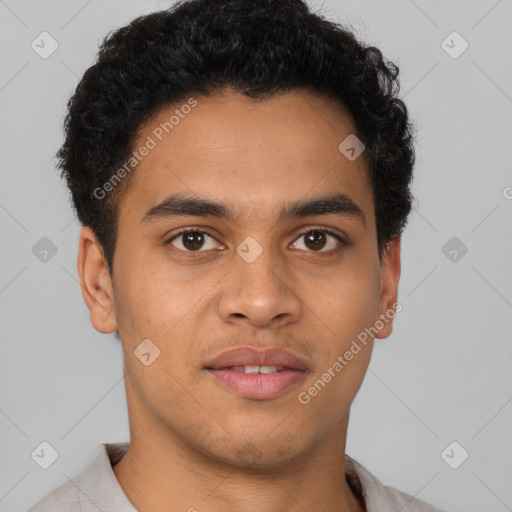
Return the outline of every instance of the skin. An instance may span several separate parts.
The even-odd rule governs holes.
[[[215,97],[196,97],[198,104],[138,165],[126,193],[121,196],[113,281],[94,233],[86,226],[80,233],[78,267],[83,293],[94,328],[103,334],[119,331],[124,354],[125,380],[131,435],[130,450],[112,470],[129,499],[139,511],[232,511],[261,512],[319,510],[358,512],[366,510],[346,482],[344,458],[350,407],[367,371],[373,345],[373,339],[305,406],[298,401],[298,393],[308,390],[365,329],[371,326],[396,303],[400,269],[400,238],[394,237],[379,263],[372,189],[363,157],[350,162],[337,148],[347,136],[357,131],[347,110],[335,100],[306,91],[289,92],[258,103],[228,89]],[[281,346],[306,359],[309,370],[301,384],[268,401],[244,399],[220,387],[204,367],[214,356],[237,345]],[[236,219],[184,216],[140,222],[146,211],[175,192],[208,198],[239,209]],[[336,192],[347,194],[364,211],[365,221],[354,215],[315,215],[278,222],[277,214],[285,201],[317,198]],[[214,238],[206,237],[204,249],[186,257],[182,236],[165,246],[171,236],[186,226],[204,229]],[[306,228],[329,229],[349,239],[337,252],[337,240],[327,235],[325,249],[307,246],[301,232]],[[177,107],[166,107],[140,129],[133,147],[139,148],[160,122],[167,121]],[[236,253],[236,247],[249,235],[261,245],[263,253],[250,265]],[[132,352],[148,337],[160,350],[160,355],[147,367]],[[393,328],[388,321],[375,337],[386,338]]]

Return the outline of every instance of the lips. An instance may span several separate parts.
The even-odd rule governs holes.
[[[308,370],[305,361],[301,358],[286,350],[276,347],[261,349],[253,347],[238,347],[222,353],[217,356],[204,367],[210,370],[231,369],[232,367],[251,366],[281,367],[287,369],[303,371]]]
[[[305,361],[301,358],[283,349],[276,347],[261,349],[250,347],[239,347],[220,354],[207,364],[205,368],[212,376],[215,383],[221,386],[221,388],[242,398],[257,400],[267,400],[276,398],[300,384],[304,379],[308,371]]]

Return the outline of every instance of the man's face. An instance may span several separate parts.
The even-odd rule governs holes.
[[[151,137],[158,143],[134,170],[133,180],[120,202],[114,273],[112,313],[124,350],[132,438],[168,440],[214,459],[239,465],[259,461],[260,466],[277,466],[306,454],[347,423],[350,405],[360,386],[369,363],[372,346],[371,338],[334,377],[306,400],[305,393],[346,353],[363,330],[372,326],[395,301],[399,269],[385,258],[379,266],[372,190],[363,157],[350,161],[337,147],[356,130],[348,113],[338,102],[306,92],[292,92],[258,103],[233,92],[209,98],[196,97],[197,106],[159,141],[154,134],[155,127],[169,119],[179,105],[166,108],[140,129],[133,148],[138,149]],[[284,348],[305,361],[306,369],[283,391],[268,395],[247,396],[226,387],[208,366],[212,359],[226,350],[241,346]],[[232,213],[232,217],[209,215],[144,215],[172,195],[220,203]],[[329,198],[337,194],[347,195],[364,215],[349,211],[321,212],[318,207],[302,214],[279,216],[293,203]],[[142,363],[133,351],[148,338],[161,354],[148,366]],[[93,314],[95,327],[103,332],[110,330]],[[176,236],[184,228],[201,233]],[[390,323],[377,336],[384,337],[390,333]]]

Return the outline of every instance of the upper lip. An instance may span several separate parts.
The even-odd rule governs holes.
[[[276,366],[285,367],[297,370],[306,371],[307,367],[303,359],[288,351],[278,347],[259,348],[248,346],[243,347],[237,347],[221,353],[209,362],[206,366],[207,369],[220,369],[235,366]]]

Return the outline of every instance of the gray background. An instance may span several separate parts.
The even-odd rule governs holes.
[[[403,305],[390,338],[377,341],[370,368],[352,409],[347,451],[384,482],[450,511],[512,511],[512,356],[510,320],[512,311],[512,187],[511,146],[512,124],[511,43],[512,1],[332,0],[310,4],[328,16],[350,24],[362,38],[378,47],[401,67],[402,93],[419,129],[419,144],[414,191],[417,201],[403,238],[402,271],[399,300]],[[92,64],[100,41],[106,33],[140,15],[167,7],[169,2],[124,0],[44,1],[0,0],[0,109],[1,170],[0,219],[2,231],[0,298],[2,349],[0,380],[0,511],[21,511],[82,470],[99,443],[129,440],[120,346],[113,336],[105,336],[93,330],[81,294],[76,268],[78,226],[71,209],[67,192],[56,173],[54,155],[62,141],[61,127],[67,101],[82,73]],[[60,453],[55,463],[45,470],[35,463],[30,454],[45,440]],[[45,60],[30,47],[43,30],[49,32],[60,47]],[[447,54],[441,43],[456,30],[470,45],[457,59]],[[32,249],[45,236],[58,248],[42,262]],[[447,40],[452,54],[462,48],[460,39]],[[453,440],[459,444],[448,457],[440,455]],[[470,455],[456,470],[445,463],[460,464],[462,449]],[[455,245],[442,249],[453,236]],[[463,256],[461,243],[469,249]]]

